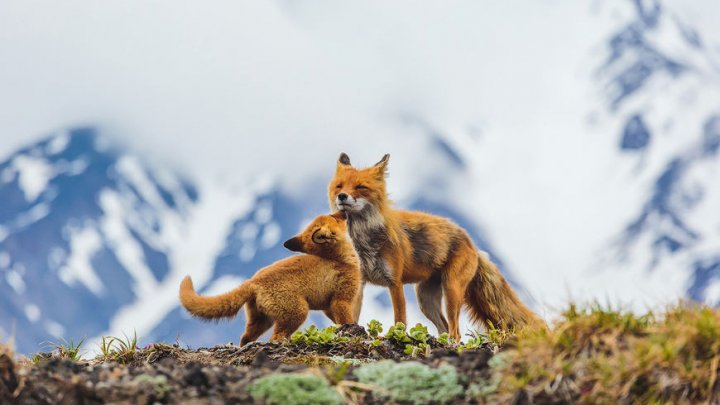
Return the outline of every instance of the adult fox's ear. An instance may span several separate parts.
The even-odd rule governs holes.
[[[303,245],[300,239],[301,238],[295,237],[291,238],[284,242],[283,246],[289,250],[295,252],[304,252],[303,247]]]
[[[339,157],[337,162],[336,171],[339,171],[345,168],[352,167],[349,156],[345,153],[341,153]]]
[[[387,168],[389,161],[390,154],[385,154],[379,162],[375,164],[372,168],[373,170],[376,174],[379,179],[383,179],[386,177],[387,173]]]

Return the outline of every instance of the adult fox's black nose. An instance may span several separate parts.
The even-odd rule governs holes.
[[[337,198],[342,202],[346,200],[347,200],[348,196],[349,195],[345,193],[341,193],[339,194],[338,194]]]

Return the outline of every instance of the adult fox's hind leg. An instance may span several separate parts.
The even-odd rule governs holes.
[[[246,309],[247,321],[246,329],[241,338],[240,345],[243,346],[248,343],[256,340],[271,327],[273,323],[272,319],[258,310],[254,302],[245,304]]]
[[[446,310],[449,332],[449,336],[459,342],[461,337],[460,333],[459,318],[460,313],[468,286],[476,273],[477,263],[477,255],[473,255],[465,252],[472,247],[467,247],[467,249],[460,249],[456,251],[446,264],[442,270],[442,281],[443,291],[446,301]]]
[[[429,279],[420,282],[415,285],[416,296],[421,312],[437,327],[438,334],[448,332],[448,323],[442,312],[442,291],[443,287],[441,282],[440,273],[437,273]]]

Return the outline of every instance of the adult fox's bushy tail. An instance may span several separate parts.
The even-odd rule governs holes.
[[[477,272],[466,290],[465,304],[468,308],[471,320],[475,323],[491,324],[495,327],[505,329],[509,328],[538,327],[546,327],[545,323],[521,301],[497,268],[483,252],[479,252]]]
[[[252,282],[248,281],[229,292],[221,295],[207,297],[198,295],[194,289],[191,278],[187,276],[182,281],[179,294],[180,300],[185,309],[194,316],[207,319],[211,319],[230,318],[235,316],[242,307],[254,294]]]

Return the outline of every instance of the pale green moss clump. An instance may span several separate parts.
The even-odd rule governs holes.
[[[396,363],[389,360],[364,365],[353,372],[360,382],[382,388],[373,393],[378,396],[388,396],[395,401],[407,401],[417,404],[432,402],[444,403],[452,400],[461,394],[463,390],[459,382],[456,370],[452,366],[444,365],[437,368],[432,368],[418,362],[412,362]]]
[[[338,405],[342,403],[342,396],[323,378],[318,376],[307,374],[272,374],[258,379],[248,387],[248,391],[254,399],[258,400],[262,399],[270,404],[295,405],[317,404],[322,405]]]

